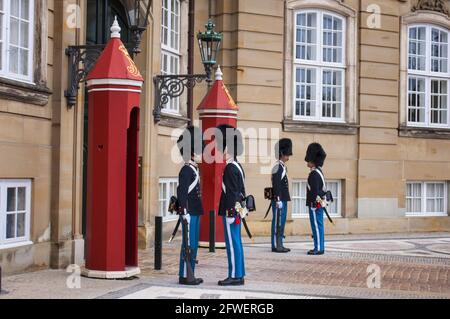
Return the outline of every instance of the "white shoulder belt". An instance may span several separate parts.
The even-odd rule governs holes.
[[[234,161],[230,163],[234,165],[238,168],[238,169],[240,173],[244,183],[245,185],[245,179],[244,174],[240,166],[237,162]],[[223,189],[224,193],[226,193],[226,189],[225,185],[222,180],[222,191]]]
[[[322,172],[320,170],[316,169],[313,170],[316,171],[320,176],[322,180],[323,184],[323,191],[326,191],[325,183],[325,179]],[[307,186],[309,190],[311,189],[310,184],[309,186],[309,182]]]
[[[188,194],[195,188],[199,181],[199,174],[197,170],[193,165],[189,164],[189,168],[190,166],[193,171],[194,171],[195,175],[195,179],[190,185],[188,189]]]

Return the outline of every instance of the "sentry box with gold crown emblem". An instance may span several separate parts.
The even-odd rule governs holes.
[[[223,75],[219,65],[215,75],[215,81],[213,85],[198,107],[199,116],[203,132],[216,127],[222,124],[227,124],[233,127],[237,127],[237,118],[238,108],[225,85],[222,77]],[[202,198],[204,211],[207,212],[214,210],[217,215],[222,189],[222,179],[223,173],[226,163],[222,162],[213,162],[205,160],[201,164],[201,176]],[[209,237],[210,229],[209,215],[204,215],[201,221],[200,242],[201,247],[209,247]],[[215,235],[217,247],[225,247],[224,226],[221,218],[216,218]],[[207,144],[215,142],[208,141],[209,137],[205,136]]]
[[[138,266],[138,238],[137,234],[138,218],[138,146],[140,93],[144,80],[120,38],[120,28],[116,20],[111,29],[111,39],[87,78],[87,85],[89,97],[87,202],[87,240],[86,265],[81,274],[90,277],[110,279],[131,277],[140,273]]]

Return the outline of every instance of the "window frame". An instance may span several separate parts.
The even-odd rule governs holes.
[[[172,53],[172,52],[164,50],[162,50],[161,53],[161,74],[165,75],[178,74],[180,73],[181,57],[180,55]],[[161,111],[168,114],[179,115],[180,113],[180,100],[179,96],[174,98],[169,98],[169,100],[167,104],[161,109]],[[173,74],[172,70],[168,71],[164,70],[163,67],[164,63],[163,62],[163,55],[167,56],[167,65],[169,70],[170,68],[170,60],[173,56],[177,61],[177,64],[178,72],[174,73]]]
[[[329,179],[331,180],[326,180],[326,184],[331,183],[337,183],[337,194],[333,194],[334,200],[337,201],[337,212],[331,212],[330,215],[333,218],[342,218],[342,189],[343,181],[338,179]],[[305,192],[299,196],[295,196],[292,192],[291,196],[292,206],[291,215],[292,219],[300,219],[309,218],[309,214],[306,209],[306,213],[295,213],[293,209],[293,201],[297,199],[305,200],[305,209],[306,207],[306,192]],[[307,186],[307,180],[303,179],[293,179],[292,182],[291,189],[294,190],[294,183],[305,184],[305,190]]]
[[[177,43],[178,49],[174,48],[169,45],[168,45],[164,44],[162,37],[163,37],[163,32],[161,32],[161,48],[163,50],[169,51],[173,53],[174,54],[180,55],[181,35],[180,29],[181,27],[181,1],[179,0],[167,0],[169,5],[167,9],[168,13],[168,25],[167,29],[168,31],[167,41],[170,45],[172,36],[171,34],[173,23],[171,15],[172,9],[171,1],[175,1],[178,5],[178,20],[177,27],[176,25],[178,31],[177,34]],[[166,26],[163,26],[163,15],[161,15],[161,30]],[[164,10],[164,5],[163,5],[165,0],[162,0],[162,3],[161,10]]]
[[[158,215],[163,217],[163,222],[169,222],[174,221],[178,219],[178,216],[175,214],[171,214],[168,212],[162,212],[161,207],[161,205],[162,201],[166,201],[168,208],[168,204],[172,195],[176,196],[176,189],[178,186],[178,178],[174,177],[160,177],[158,181]],[[170,183],[175,183],[175,193],[173,194],[169,194],[168,193],[167,198],[162,198],[161,191],[161,184],[164,184],[170,188]]]
[[[10,8],[11,1],[18,1],[16,0],[3,0],[3,10],[2,43],[3,43],[2,48],[2,64],[0,67],[0,77],[11,80],[31,84],[35,84],[33,79],[34,73],[34,54],[35,28],[34,23],[36,10],[35,1],[33,0],[29,0],[29,18],[28,22],[29,26],[28,41],[28,76],[13,73],[9,71],[9,61],[10,39],[10,28],[11,12]],[[19,53],[20,51],[20,42],[18,46]],[[20,67],[20,54],[18,57]],[[19,25],[22,20],[19,17]],[[20,28],[19,30],[19,38],[20,36]]]
[[[406,32],[407,45],[406,52],[406,92],[405,96],[406,100],[406,124],[408,127],[431,128],[437,128],[450,129],[450,103],[449,99],[450,95],[450,30],[431,23],[411,23],[407,25]],[[447,83],[447,123],[443,124],[431,123],[431,83],[435,80],[445,80]],[[409,82],[410,78],[423,79],[425,80],[425,118],[424,122],[416,122],[410,121],[409,114],[410,107],[409,104],[409,92],[410,94]],[[425,29],[425,70],[414,70],[409,68],[410,46],[410,30],[413,28],[418,28],[423,26]],[[433,29],[436,29],[447,34],[447,72],[439,72],[431,71],[432,49],[432,41],[431,37]]]
[[[167,8],[164,7],[164,1],[166,0],[161,0],[161,27],[160,25],[161,33],[160,39],[161,47],[161,73],[171,75],[179,74],[181,66],[181,24],[182,8],[180,0],[167,0],[168,6]],[[167,104],[161,109],[162,114],[163,113],[174,115],[180,115],[180,98],[174,98],[176,99],[171,98]],[[178,63],[177,68],[179,73],[173,73],[163,69],[163,55],[167,55],[170,59],[171,56],[177,57]],[[173,29],[172,10],[172,1],[175,1],[178,7],[178,19],[176,29]],[[163,24],[163,11],[167,9],[168,13],[167,28],[167,41],[168,45],[164,44],[163,37],[163,29],[166,28]],[[177,30],[176,37],[177,45],[178,49],[171,47],[170,45],[172,37],[172,30]],[[170,62],[167,64],[170,65]]]
[[[293,11],[293,30],[292,39],[293,43],[292,62],[292,120],[327,123],[346,123],[346,90],[347,68],[347,24],[346,17],[331,11],[322,9],[298,9]],[[297,70],[303,68],[316,69],[316,77],[315,86],[316,84],[315,116],[305,116],[296,114],[296,103],[297,97],[296,85],[297,87],[296,74]],[[316,13],[316,49],[316,60],[297,59],[297,31],[298,27],[297,22],[297,16],[300,14],[307,14],[310,13]],[[324,14],[340,19],[342,23],[342,58],[341,63],[327,62],[323,62],[323,18]],[[341,71],[341,112],[340,117],[333,118],[322,116],[323,101],[322,99],[323,85],[323,74],[324,70]]]
[[[412,180],[406,182],[405,187],[406,185],[405,194],[405,217],[435,217],[448,216],[448,182],[444,181],[416,181]],[[443,192],[444,195],[443,200],[444,204],[443,205],[443,212],[427,212],[427,200],[429,199],[427,196],[427,187],[431,184],[443,184],[444,187]],[[421,203],[421,212],[408,212],[408,207],[407,203],[408,199],[417,197],[408,196],[407,189],[408,184],[421,184],[421,193],[420,197]],[[434,196],[433,199],[437,199]]]
[[[3,249],[29,244],[33,244],[30,240],[31,220],[31,207],[32,185],[32,181],[28,179],[16,180],[0,179],[0,250]],[[7,214],[6,208],[7,202],[7,188],[12,188],[25,187],[25,232],[25,236],[20,237],[16,237],[9,239],[6,238]],[[13,213],[17,216],[17,210]],[[17,217],[16,218],[16,226],[17,224]],[[16,230],[17,233],[17,227]]]

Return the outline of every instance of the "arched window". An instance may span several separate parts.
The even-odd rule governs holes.
[[[408,67],[407,90],[407,123],[411,126],[444,127],[449,127],[449,103],[448,99],[450,74],[448,61],[449,55],[449,34],[448,30],[431,24],[414,24],[408,26]]]
[[[294,119],[334,121],[344,121],[345,73],[345,40],[346,26],[344,18],[331,12],[319,10],[300,10],[295,13],[295,45],[294,68],[295,85],[294,104]]]
[[[357,59],[358,44],[357,11],[350,6],[340,1],[332,0],[293,0],[286,2],[286,8],[284,72],[285,83],[284,92],[284,114],[283,127],[285,131],[302,132],[329,132],[347,134],[356,134],[358,90]],[[325,123],[328,125],[317,126],[317,122]]]
[[[400,59],[400,136],[427,137],[433,138],[447,135],[450,127],[450,111],[449,107],[450,77],[449,51],[450,39],[450,18],[443,13],[430,11],[416,11],[402,17],[400,39],[402,49]]]

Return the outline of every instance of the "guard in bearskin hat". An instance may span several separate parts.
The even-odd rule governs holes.
[[[307,189],[306,204],[308,207],[312,233],[314,241],[314,249],[308,252],[309,255],[321,255],[325,253],[324,232],[324,207],[321,206],[321,199],[326,195],[325,180],[322,168],[327,155],[321,145],[317,143],[313,143],[308,146],[305,158],[308,168],[310,168],[310,173],[308,179]]]
[[[228,125],[221,125],[217,127],[216,140],[218,150],[223,154],[226,161],[226,166],[224,170],[222,184],[222,190],[219,207],[219,214],[223,219],[226,246],[228,261],[228,277],[224,280],[219,281],[218,284],[222,286],[237,285],[243,285],[245,275],[244,254],[241,236],[241,226],[243,220],[240,213],[241,205],[246,196],[245,187],[245,174],[242,166],[237,160],[237,156],[242,154],[243,150],[243,145],[241,133],[236,129]]]
[[[292,151],[292,139],[284,138],[279,140],[275,147],[275,151],[277,155],[278,160],[273,168],[271,177],[273,194],[272,203],[272,210],[273,214],[271,232],[271,242],[272,252],[283,253],[287,253],[291,249],[284,247],[283,243],[287,212],[288,201],[291,201],[289,190],[289,186],[286,163],[293,154]]]
[[[193,126],[189,126],[178,139],[177,144],[184,161],[184,164],[179,173],[179,184],[177,190],[177,199],[176,208],[179,215],[182,226],[182,245],[180,255],[179,278],[179,283],[186,285],[199,285],[204,281],[200,278],[196,278],[194,274],[195,269],[197,252],[199,243],[200,217],[203,213],[203,208],[201,199],[199,170],[198,165],[195,160],[197,156],[201,156],[203,152],[203,136],[201,130]]]

